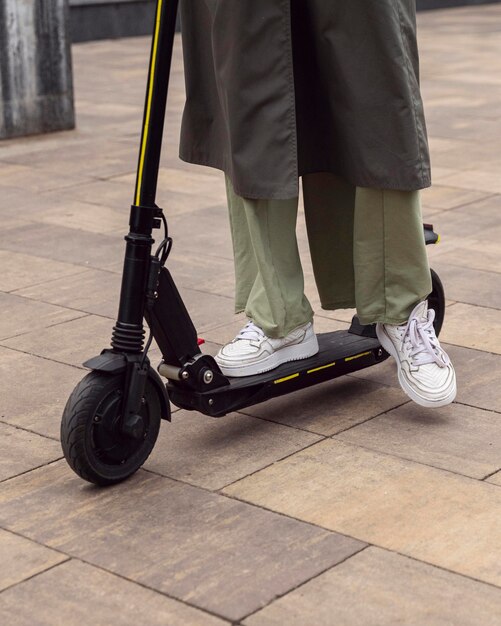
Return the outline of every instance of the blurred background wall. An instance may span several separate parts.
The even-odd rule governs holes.
[[[0,0],[0,139],[70,129],[75,125],[70,44],[68,33],[68,8],[66,0]]]
[[[157,0],[69,0],[71,11],[71,35],[73,42],[79,42],[99,39],[150,34]],[[426,10],[457,6],[483,4],[497,2],[501,0],[417,0],[417,6],[419,10]]]

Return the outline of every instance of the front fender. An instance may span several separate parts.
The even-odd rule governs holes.
[[[142,359],[143,354],[133,354],[129,355],[122,353],[117,353],[105,348],[101,354],[86,361],[83,365],[90,370],[102,372],[110,374],[119,374],[126,371],[127,367],[130,362],[136,362]],[[171,411],[170,404],[166,387],[155,370],[150,365],[148,373],[148,379],[151,382],[157,393],[161,408],[161,416],[163,420],[171,421]]]

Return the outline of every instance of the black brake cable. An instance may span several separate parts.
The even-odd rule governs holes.
[[[171,251],[172,247],[173,241],[170,236],[169,238],[167,221],[164,214],[162,212],[161,217],[164,227],[164,239],[160,244],[154,256],[159,260],[163,267]]]

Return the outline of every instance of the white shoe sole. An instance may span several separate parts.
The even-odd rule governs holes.
[[[405,378],[402,371],[402,365],[398,356],[398,353],[393,343],[384,330],[377,323],[376,328],[376,332],[378,339],[382,346],[394,359],[397,365],[398,371],[398,377],[401,387],[408,397],[421,406],[428,408],[438,408],[452,403],[456,396],[457,389],[455,384],[448,395],[438,400],[430,400],[418,394],[409,384]]]
[[[306,341],[282,348],[260,361],[246,365],[230,366],[222,364],[217,360],[219,366],[224,376],[232,377],[240,377],[251,376],[264,373],[270,371],[287,362],[306,359],[311,357],[317,354],[319,350],[318,340],[315,334]]]

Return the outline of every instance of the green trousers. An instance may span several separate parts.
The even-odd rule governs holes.
[[[431,278],[424,237],[419,191],[404,191],[358,188],[331,174],[323,173],[304,176],[302,181],[306,223],[313,270],[322,308],[328,310],[355,308],[362,324],[378,322],[400,324],[406,322],[415,305],[426,298],[432,291]],[[313,310],[304,293],[304,279],[296,236],[298,198],[287,200],[256,200],[243,198],[235,194],[231,182],[227,176],[226,183],[234,255],[236,284],[235,301],[236,312],[244,311],[270,338],[282,337],[313,318]]]

